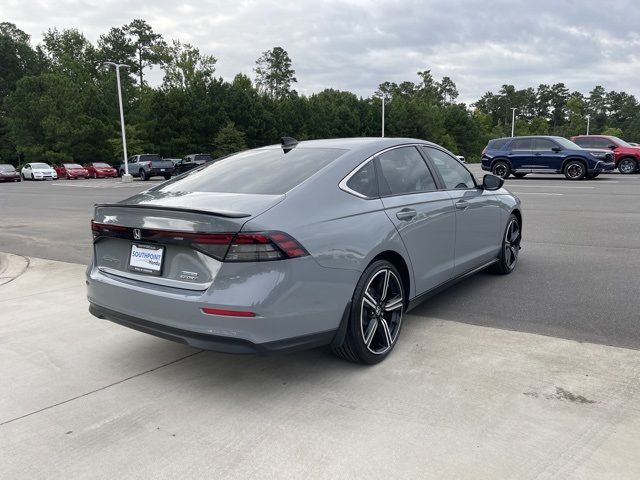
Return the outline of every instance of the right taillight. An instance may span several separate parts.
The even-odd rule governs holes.
[[[238,233],[231,243],[224,259],[225,262],[251,262],[268,261],[292,258],[296,258],[309,255],[305,248],[285,232],[272,232]]]

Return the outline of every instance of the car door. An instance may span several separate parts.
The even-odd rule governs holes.
[[[533,163],[533,139],[525,137],[526,138],[517,138],[512,141],[510,148],[510,153],[509,158],[511,162],[512,170],[528,170],[532,168]]]
[[[454,277],[463,274],[497,257],[500,250],[502,232],[500,230],[500,209],[494,194],[477,186],[475,179],[466,167],[448,153],[435,147],[424,146],[423,149],[427,154],[441,180],[446,192],[454,203],[456,223]]]
[[[409,254],[414,276],[415,293],[418,295],[434,288],[451,278],[454,264],[455,215],[451,198],[443,191],[438,189],[432,173],[423,157],[415,146],[405,146],[382,152],[376,159],[379,176],[379,190],[386,213],[397,229]]]
[[[562,168],[564,157],[561,146],[550,139],[546,138],[536,138],[534,142],[534,157],[539,169],[560,171]]]

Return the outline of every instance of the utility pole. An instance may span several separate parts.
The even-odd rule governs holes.
[[[587,120],[587,124],[586,135],[589,135],[590,119],[590,115],[588,115],[586,116]]]
[[[381,137],[384,138],[385,136],[385,97],[384,93],[381,94],[382,110],[382,122]]]
[[[514,137],[515,118],[515,113],[517,109],[515,108],[511,108],[512,110],[512,122],[511,137]]]
[[[121,127],[123,147],[124,162],[125,168],[125,173],[122,177],[122,183],[131,183],[133,179],[129,173],[128,164],[125,127],[123,109],[122,95],[121,91],[120,68],[130,68],[130,66],[125,64],[118,64],[114,62],[104,62],[102,66],[110,67],[114,67],[116,72],[117,86],[119,105]]]

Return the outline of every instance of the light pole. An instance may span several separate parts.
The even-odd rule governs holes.
[[[515,113],[517,109],[515,108],[511,108],[512,110],[512,122],[511,137],[514,137],[515,118]]]
[[[590,115],[587,115],[586,118],[587,118],[587,122],[586,135],[589,135],[590,119]]]
[[[384,139],[385,133],[385,97],[384,93],[381,94],[382,110],[382,120],[381,137],[383,137]]]
[[[125,168],[125,173],[122,177],[122,183],[131,183],[133,179],[128,170],[128,162],[124,119],[120,75],[120,68],[130,68],[130,66],[125,64],[118,64],[114,62],[104,62],[102,66],[114,67],[116,72],[117,86],[120,116],[123,147],[124,162]]]

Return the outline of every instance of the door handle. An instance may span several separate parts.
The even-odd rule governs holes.
[[[404,208],[396,213],[396,217],[400,220],[407,220],[407,221],[412,219],[417,215],[417,211],[413,209],[405,208]]]
[[[455,205],[456,209],[463,210],[465,210],[467,207],[468,209],[469,204],[467,201],[463,200],[459,200],[459,201],[455,203]]]

